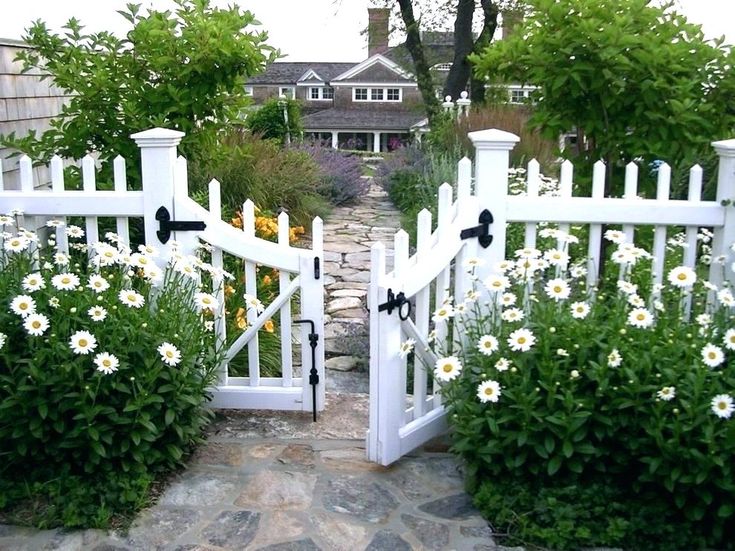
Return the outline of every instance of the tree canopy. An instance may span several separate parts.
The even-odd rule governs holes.
[[[637,158],[665,160],[670,163],[701,153],[711,140],[729,138],[735,127],[733,50],[718,41],[706,41],[700,26],[690,23],[673,9],[671,2],[660,6],[649,0],[527,0],[528,12],[522,24],[510,38],[494,43],[472,59],[480,76],[490,81],[523,83],[538,86],[533,94],[534,112],[530,122],[551,138],[577,128],[580,143],[588,144],[580,153],[591,161],[602,159],[609,163],[626,162]]]
[[[71,96],[59,117],[53,120],[50,129],[38,137],[34,134],[19,140],[12,136],[4,142],[41,161],[57,153],[64,157],[78,158],[91,151],[96,151],[104,162],[119,154],[134,162],[138,156],[137,148],[129,138],[130,134],[156,126],[180,130],[187,134],[181,145],[182,152],[192,159],[204,154],[215,144],[219,132],[238,121],[249,100],[244,95],[244,84],[248,77],[262,70],[267,62],[273,60],[278,52],[266,44],[267,33],[251,30],[257,23],[253,14],[235,7],[224,9],[210,7],[210,0],[176,0],[175,12],[152,10],[142,15],[138,5],[128,4],[127,9],[119,12],[133,26],[124,39],[107,32],[85,34],[80,22],[72,17],[61,35],[50,32],[42,21],[36,21],[28,30],[24,39],[32,47],[18,56],[26,68],[39,67],[46,71],[55,84]]]

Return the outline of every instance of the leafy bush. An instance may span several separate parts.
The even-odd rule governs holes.
[[[731,459],[735,451],[735,427],[732,420],[735,385],[735,297],[727,282],[720,290],[698,276],[697,271],[680,266],[668,266],[663,286],[651,285],[651,255],[625,240],[623,232],[607,231],[606,238],[617,246],[610,259],[620,268],[597,289],[586,288],[584,264],[570,265],[566,254],[576,238],[549,227],[539,233],[548,250],[520,249],[513,260],[503,261],[478,289],[436,310],[435,323],[452,323],[456,346],[436,362],[435,377],[440,380],[453,431],[453,450],[465,461],[477,503],[491,520],[498,514],[501,531],[508,529],[520,540],[567,550],[588,545],[631,545],[635,548],[678,549],[727,546],[732,542],[735,511],[735,481]],[[489,293],[489,305],[478,302],[479,293]]]
[[[220,359],[209,319],[216,299],[198,291],[198,278],[224,277],[195,258],[182,258],[161,268],[156,265],[156,251],[148,247],[133,253],[113,234],[108,234],[109,243],[82,244],[78,241],[85,233],[78,227],[69,225],[65,230],[71,249],[68,254],[44,244],[44,228],[37,235],[22,229],[4,234],[0,278],[0,440],[0,496],[0,508],[10,507],[29,497],[26,487],[42,494],[32,497],[45,502],[39,523],[49,525],[104,526],[112,515],[131,511],[142,503],[154,475],[175,468],[198,440],[210,414],[203,408]],[[0,221],[9,231],[16,222],[12,216],[1,216]],[[51,221],[49,225],[63,229],[62,221]]]
[[[295,100],[275,98],[268,100],[255,110],[249,113],[246,120],[247,127],[255,134],[265,139],[274,139],[283,144],[288,140],[295,140],[302,134],[303,130],[299,105]],[[285,101],[288,118],[288,124],[284,115],[284,109],[281,105],[281,101]]]
[[[195,193],[206,193],[208,183],[215,177],[221,184],[222,202],[227,215],[233,215],[242,208],[243,202],[249,199],[266,212],[279,212],[282,208],[287,211],[293,224],[309,227],[314,216],[326,216],[329,210],[329,203],[319,194],[321,183],[319,167],[306,152],[295,149],[282,149],[275,141],[259,139],[246,132],[229,134],[218,156],[207,163],[191,163],[190,168],[190,186]]]
[[[209,0],[175,0],[176,8],[173,12],[151,10],[145,15],[140,14],[140,5],[128,4],[127,10],[119,12],[133,27],[121,39],[108,32],[85,34],[79,20],[71,18],[61,36],[50,32],[41,20],[33,24],[23,39],[32,47],[18,55],[25,69],[39,67],[49,74],[55,84],[67,93],[70,99],[59,117],[51,121],[51,128],[38,137],[34,134],[18,140],[11,136],[6,144],[22,151],[38,161],[48,161],[54,153],[69,158],[79,158],[94,150],[102,161],[109,161],[119,154],[132,163],[138,163],[139,151],[129,135],[158,125],[187,132],[180,146],[183,155],[191,161],[207,157],[215,149],[220,133],[240,121],[240,115],[250,101],[244,94],[244,80],[264,69],[266,63],[273,60],[276,52],[265,43],[268,34],[252,30],[256,20],[252,13],[235,6],[224,9],[211,7]],[[104,162],[106,173],[112,174],[110,163]],[[128,170],[130,177],[134,179],[137,171]]]
[[[298,149],[309,154],[319,167],[321,183],[319,192],[333,205],[341,205],[351,203],[368,192],[369,188],[369,180],[362,178],[362,162],[359,156],[332,148],[315,142],[300,145]]]

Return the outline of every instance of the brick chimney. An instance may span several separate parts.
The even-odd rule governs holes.
[[[383,54],[388,50],[389,24],[390,8],[368,8],[368,58],[376,54]]]

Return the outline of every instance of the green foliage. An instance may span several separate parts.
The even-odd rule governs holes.
[[[576,238],[546,227],[540,234],[541,252],[531,249],[516,252],[517,259],[497,268],[506,275],[493,275],[477,291],[497,297],[489,308],[471,295],[452,318],[453,351],[462,366],[456,376],[446,376],[439,368],[450,360],[440,359],[434,377],[449,380],[441,386],[453,431],[453,450],[464,460],[479,503],[489,518],[512,530],[517,539],[564,550],[596,545],[680,549],[724,546],[731,541],[735,503],[735,479],[730,459],[735,451],[735,428],[730,407],[715,408],[715,397],[735,395],[735,300],[727,283],[708,304],[709,287],[692,272],[678,279],[679,267],[665,270],[665,283],[660,288],[651,286],[651,257],[613,232],[607,236],[619,246],[612,256],[620,266],[608,270],[608,280],[595,289],[586,288],[584,262],[570,266],[565,254]],[[498,384],[488,395],[483,389]],[[691,299],[691,316],[685,313]]]
[[[587,137],[587,149],[578,153],[592,163],[601,158],[609,164],[627,162],[636,158],[693,164],[713,139],[726,139],[735,128],[735,114],[730,100],[735,84],[735,73],[731,70],[734,52],[719,42],[706,42],[700,28],[673,11],[670,2],[660,7],[650,0],[529,0],[530,13],[520,28],[508,39],[495,43],[474,59],[479,73],[492,79],[533,84],[540,88],[533,94],[534,110],[530,122],[552,139],[575,128]]]
[[[274,98],[267,101],[255,111],[249,113],[246,120],[247,127],[254,133],[265,139],[276,139],[282,144],[286,143],[287,135],[291,141],[300,137],[303,132],[299,103],[295,100]],[[288,125],[284,114],[284,106],[288,117]],[[282,107],[281,102],[286,102]]]
[[[184,131],[188,135],[182,140],[181,151],[190,161],[211,154],[220,132],[237,122],[248,103],[243,86],[248,77],[260,71],[278,53],[265,44],[268,34],[248,29],[256,23],[252,13],[233,7],[223,9],[211,7],[209,0],[176,0],[176,12],[152,10],[141,16],[139,5],[128,4],[126,10],[119,12],[133,27],[122,39],[108,32],[85,34],[79,20],[70,19],[62,36],[50,32],[40,19],[32,25],[24,38],[31,47],[17,56],[27,70],[37,66],[48,72],[54,83],[71,97],[60,116],[52,121],[51,128],[40,136],[33,134],[20,140],[11,135],[4,143],[30,155],[34,160],[46,161],[55,154],[70,158],[80,158],[92,150],[105,162],[120,154],[130,162],[137,162],[140,153],[129,137],[133,133],[157,126]]]
[[[292,224],[309,227],[314,216],[325,216],[329,209],[329,203],[319,193],[322,186],[319,168],[307,152],[295,149],[282,149],[275,141],[258,139],[242,131],[231,133],[217,157],[208,163],[190,163],[190,187],[196,193],[204,192],[210,180],[216,178],[221,184],[222,200],[225,211],[233,214],[241,209],[244,201],[250,198],[261,210],[276,213],[283,209],[287,210]]]
[[[139,506],[154,475],[180,466],[183,456],[197,443],[210,414],[204,407],[222,352],[215,348],[214,334],[205,327],[207,312],[196,305],[197,284],[183,268],[196,272],[192,258],[167,267],[164,272],[154,266],[154,257],[108,246],[111,262],[100,261],[105,246],[97,245],[92,259],[74,238],[81,230],[68,227],[72,248],[68,256],[49,248],[40,248],[40,259],[33,252],[35,235],[24,232],[5,240],[17,243],[16,252],[6,246],[2,254],[0,326],[0,454],[0,485],[6,490],[0,508],[11,507],[28,498],[44,503],[37,522],[48,525],[103,526],[113,514],[125,513]],[[36,315],[44,317],[35,335],[29,325]],[[132,292],[144,303],[138,306],[125,304]],[[108,367],[103,363],[104,352],[114,356]],[[164,356],[166,347],[171,350],[171,357]],[[24,302],[30,306],[24,310],[18,305]]]

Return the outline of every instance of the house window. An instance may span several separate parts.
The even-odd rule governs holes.
[[[309,99],[314,100],[331,100],[334,96],[334,92],[333,88],[329,87],[311,87],[309,94]]]
[[[402,92],[400,88],[384,88],[373,87],[369,88],[353,88],[353,101],[359,101],[382,102],[386,101],[391,102],[401,102],[402,98]]]
[[[254,96],[253,95],[253,86],[245,86],[244,89],[245,96],[250,97]]]
[[[451,70],[452,64],[453,63],[441,63],[434,65],[432,68],[433,70],[438,71],[447,72]]]
[[[525,90],[510,90],[510,103],[520,104],[525,102],[527,96]]]
[[[283,95],[290,99],[294,99],[295,97],[295,91],[294,87],[280,87],[279,90],[279,96]]]

